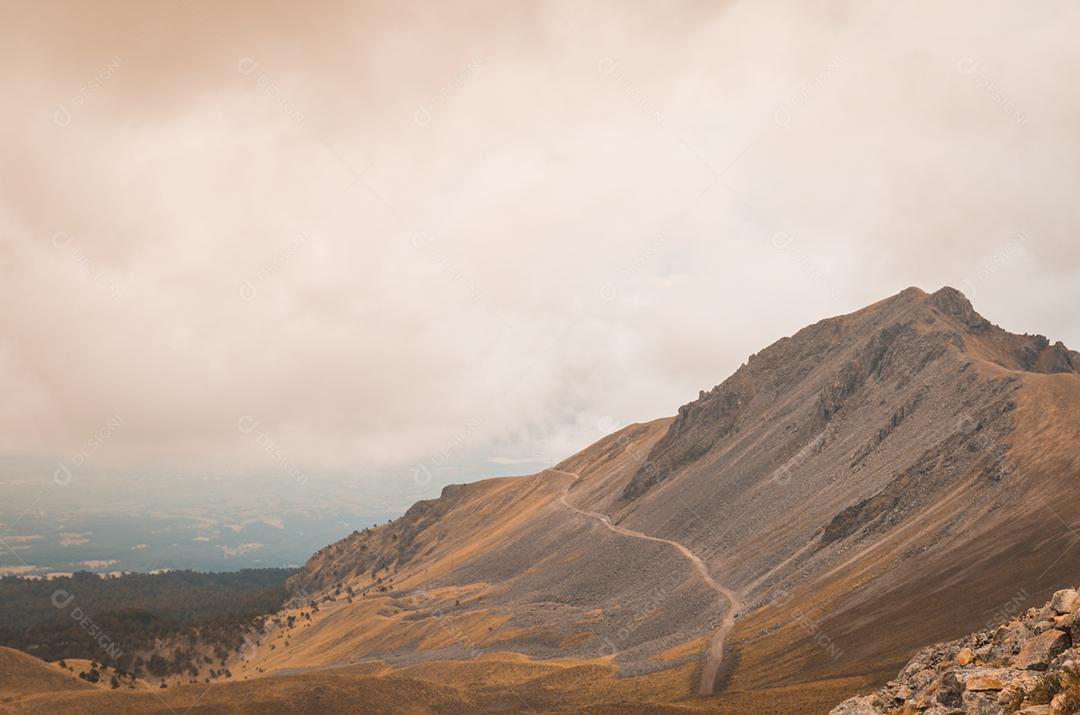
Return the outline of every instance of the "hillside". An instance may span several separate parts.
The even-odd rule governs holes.
[[[709,587],[691,563],[664,543],[633,538],[606,528],[599,514],[625,530],[680,543],[704,562],[711,577],[736,594],[737,618],[727,638],[727,664],[714,667],[724,681],[691,689],[748,692],[800,682],[832,682],[855,676],[884,681],[921,645],[973,629],[1023,584],[1030,600],[1043,598],[1060,585],[1047,565],[1080,566],[1066,525],[1080,519],[1080,505],[1056,497],[1077,471],[1080,400],[1080,355],[1040,336],[1010,334],[981,317],[960,292],[946,288],[929,295],[913,288],[855,313],[821,321],[753,355],[732,377],[678,410],[677,417],[625,428],[540,475],[448,488],[440,499],[418,504],[395,523],[334,545],[315,556],[294,583],[316,592],[347,582],[378,597],[379,608],[370,603],[336,610],[322,621],[328,632],[355,618],[393,633],[376,637],[369,627],[335,640],[333,649],[303,638],[305,656],[318,663],[364,652],[394,662],[466,657],[498,648],[539,656],[611,657],[625,674],[695,663],[728,618],[732,603]],[[661,660],[661,653],[697,642],[674,661]]]
[[[0,646],[0,705],[35,693],[65,691],[85,691],[90,690],[94,687],[78,679],[72,674],[54,665],[49,664],[16,650]]]
[[[628,426],[539,474],[450,486],[387,525],[359,532],[318,552],[290,582],[294,605],[228,665],[236,681],[273,678],[274,691],[287,703],[316,686],[351,678],[416,678],[437,689],[417,700],[416,712],[455,712],[478,708],[621,711],[631,702],[696,711],[743,713],[827,712],[839,700],[884,684],[920,647],[977,630],[1006,602],[1024,608],[1043,601],[1080,567],[1071,525],[1080,520],[1080,502],[1069,498],[1080,467],[1080,355],[1040,336],[1010,334],[981,317],[961,293],[947,287],[931,294],[913,288],[851,314],[823,320],[754,354],[732,376],[667,418]],[[206,685],[204,703],[232,701],[245,682]],[[192,684],[166,694],[180,703]],[[362,661],[379,662],[378,675],[363,669]]]

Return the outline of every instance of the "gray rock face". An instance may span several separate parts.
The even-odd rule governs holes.
[[[1080,662],[1080,641],[1074,641],[1072,613],[1080,608],[1080,592],[1066,588],[1054,594],[1053,600],[1041,609],[1032,609],[995,628],[988,628],[961,639],[924,648],[905,666],[896,679],[874,694],[848,700],[832,710],[830,715],[917,713],[928,715],[1002,715],[1008,713],[1035,715],[1064,715],[1062,691],[1071,686],[1080,687],[1080,673],[1073,665]]]

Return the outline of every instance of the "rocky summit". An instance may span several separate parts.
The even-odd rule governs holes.
[[[834,709],[829,715],[904,715],[922,713],[929,715],[990,715],[1018,713],[1025,715],[1074,715],[1080,712],[1080,590],[1064,589],[1054,593],[1052,599],[1041,608],[1032,608],[1000,625],[984,629],[963,638],[921,649],[895,679],[871,695],[849,699]]]

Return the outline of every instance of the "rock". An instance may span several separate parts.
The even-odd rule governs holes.
[[[999,679],[986,675],[982,675],[971,678],[968,682],[963,684],[964,689],[974,692],[983,692],[989,690],[995,690],[993,691],[1003,690],[1005,686]]]
[[[990,668],[982,667],[946,672],[946,678],[951,675],[964,691],[972,692],[999,691],[1009,686],[1022,671],[1018,671],[1007,668]]]
[[[1020,644],[1032,637],[1032,631],[1022,622],[1018,620],[1013,620],[997,628],[993,633],[991,658],[1005,658],[1014,655],[1019,649]]]
[[[1033,627],[1034,632],[1037,634],[1041,634],[1055,627],[1056,623],[1053,621],[1038,621]]]
[[[911,688],[917,691],[922,691],[935,681],[937,676],[933,670],[925,669],[912,674],[907,680]]]
[[[964,703],[963,708],[964,715],[1000,715],[1002,709],[997,703],[995,698],[990,695],[979,692],[965,692],[963,699]]]
[[[1050,605],[1058,614],[1070,614],[1076,612],[1080,607],[1080,592],[1074,589],[1063,589],[1054,593],[1051,600]]]
[[[1080,617],[1080,613],[1074,613],[1058,616],[1055,620],[1055,627],[1070,634],[1073,643],[1080,643]]]
[[[964,684],[965,690],[978,692],[985,691],[998,691],[1003,690],[1007,684],[1000,679],[991,675],[980,675],[969,679]]]
[[[1060,693],[1047,705],[1031,703],[1031,699],[1045,698],[1058,687],[1047,682],[1049,676],[1073,692],[1080,678],[1080,602],[1074,604],[1072,595],[1079,590],[1067,589],[1056,594],[1053,608],[1049,603],[1041,609],[1033,609],[994,628],[989,627],[959,639],[922,648],[894,678],[872,696],[850,699],[833,710],[831,715],[876,715],[917,713],[921,715],[1002,715],[1015,712],[1021,715],[1075,715],[1065,712],[1066,701]],[[1029,700],[1018,711],[1011,710],[1022,699]],[[1058,608],[1074,608],[1073,612],[1059,613]]]
[[[882,711],[875,704],[876,698],[873,696],[854,698],[849,699],[830,711],[829,715],[878,715]]]
[[[1018,653],[1012,661],[1012,666],[1017,669],[1038,670],[1046,670],[1053,658],[1064,651],[1071,644],[1069,635],[1059,630],[1052,629],[1023,642]]]
[[[1034,688],[1043,675],[1037,671],[1023,670],[1025,671],[1013,671],[1015,676],[1010,684],[1011,688],[1016,688],[1024,690],[1025,692],[1030,691]]]
[[[937,702],[948,707],[959,707],[962,702],[963,685],[958,679],[955,672],[949,671],[942,677],[940,687],[937,696]]]

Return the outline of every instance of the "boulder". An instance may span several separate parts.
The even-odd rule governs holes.
[[[937,702],[948,707],[958,707],[962,704],[963,685],[958,679],[955,672],[951,671],[944,674],[941,679],[939,689],[937,695]]]
[[[964,684],[967,691],[973,691],[977,692],[988,691],[999,691],[1005,688],[1007,684],[1000,679],[989,675],[981,675],[967,680]]]
[[[910,675],[907,681],[912,689],[916,691],[923,691],[935,681],[937,676],[935,671],[926,668]]]
[[[963,711],[964,715],[1000,715],[1003,709],[998,704],[992,694],[977,692],[965,692],[963,699]]]
[[[1068,614],[1076,612],[1080,607],[1080,592],[1074,589],[1062,589],[1054,593],[1051,600],[1050,605],[1058,614]]]
[[[1042,672],[1026,670],[1022,671],[1014,671],[1015,676],[1011,681],[1010,686],[1027,692],[1032,690],[1037,684],[1042,676]]]
[[[1013,620],[998,627],[994,632],[992,642],[991,658],[1008,658],[1019,651],[1020,645],[1032,637],[1033,631],[1022,622],[1018,620]]]
[[[873,696],[867,696],[868,697],[851,698],[830,711],[829,715],[878,715],[882,710],[876,706],[877,699]]]
[[[1040,621],[1036,623],[1033,627],[1034,632],[1037,634],[1041,634],[1055,627],[1056,623],[1053,621],[1046,620],[1048,621]]]
[[[1028,639],[1022,643],[1018,654],[1012,659],[1012,666],[1017,669],[1038,670],[1046,670],[1055,656],[1063,652],[1071,644],[1069,635],[1059,630],[1053,629],[1032,638]]]
[[[1073,643],[1080,643],[1080,617],[1080,613],[1073,613],[1060,616],[1055,619],[1055,627],[1070,634]]]
[[[964,647],[956,654],[956,662],[961,666],[966,666],[972,663],[975,658],[975,652],[969,647]]]
[[[1020,672],[1007,668],[972,668],[948,672],[945,677],[951,674],[956,681],[961,685],[964,691],[973,692],[999,691],[1011,684]]]

